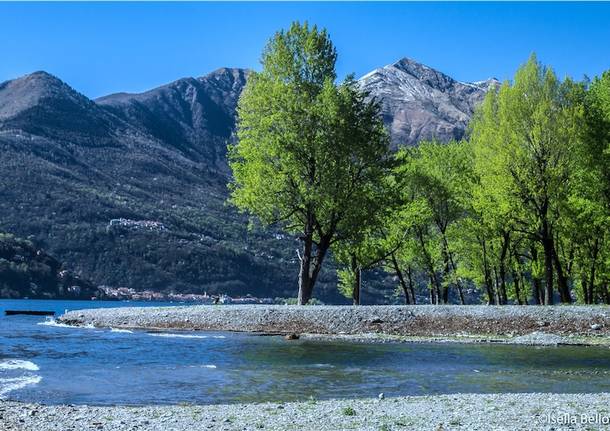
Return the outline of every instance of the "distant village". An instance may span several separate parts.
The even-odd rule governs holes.
[[[108,300],[156,301],[165,302],[194,302],[206,304],[273,304],[275,301],[271,298],[259,298],[248,295],[241,297],[232,297],[223,294],[217,295],[208,295],[206,291],[202,294],[180,293],[165,293],[147,290],[136,290],[132,288],[122,287],[117,288],[106,286],[99,286],[99,290],[103,292],[103,299]]]

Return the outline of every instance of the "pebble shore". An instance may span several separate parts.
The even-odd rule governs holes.
[[[508,342],[522,344],[610,344],[610,307],[604,306],[451,306],[433,306],[427,305],[405,306],[300,306],[265,305],[231,305],[203,306],[111,308],[70,311],[57,320],[66,325],[124,328],[190,330],[239,331],[279,334],[308,334],[312,336],[329,336],[355,340],[376,341],[413,341]]]
[[[221,430],[225,431],[274,430],[334,431],[341,430],[383,431],[398,430],[486,430],[593,430],[610,429],[603,420],[610,420],[610,393],[597,394],[499,394],[487,395],[467,394],[377,399],[309,401],[294,403],[156,406],[134,407],[73,406],[67,405],[53,406],[0,401],[0,430],[21,431],[125,431],[129,430],[178,431]],[[581,418],[583,414],[587,415],[588,424]]]

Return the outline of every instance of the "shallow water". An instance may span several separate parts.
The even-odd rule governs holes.
[[[387,396],[436,394],[466,392],[482,393],[507,392],[610,392],[610,349],[599,347],[540,347],[493,345],[426,344],[369,344],[299,340],[287,341],[280,337],[210,332],[188,332],[150,333],[145,331],[62,327],[51,324],[42,316],[4,316],[4,309],[70,310],[84,308],[116,306],[156,306],[173,304],[62,301],[0,300],[0,398],[49,403],[129,404],[220,403],[259,401],[283,401],[345,397],[373,397],[383,391]]]

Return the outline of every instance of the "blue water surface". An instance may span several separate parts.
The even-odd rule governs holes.
[[[159,332],[63,327],[53,325],[46,317],[28,316],[4,316],[4,309],[54,310],[59,313],[69,310],[98,307],[184,305],[140,302],[0,300],[0,398],[48,403],[96,404],[101,405],[124,404],[226,403],[261,401],[289,401],[346,397],[373,397],[383,391],[387,396],[455,393],[540,392],[610,392],[610,350],[606,347],[534,347],[501,345],[421,344],[325,342],[304,340],[288,341],[281,337],[225,332]]]

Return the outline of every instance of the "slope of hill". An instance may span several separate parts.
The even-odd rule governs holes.
[[[51,299],[57,298],[86,299],[99,296],[101,292],[88,281],[63,268],[61,263],[38,248],[31,242],[6,234],[0,233],[0,298],[21,298],[25,297]]]
[[[246,219],[226,204],[228,172],[224,158],[225,145],[231,135],[234,119],[221,127],[217,120],[219,113],[234,111],[236,97],[225,91],[225,80],[213,74],[201,79],[196,89],[207,105],[195,103],[190,111],[199,110],[200,126],[185,116],[175,123],[192,135],[186,149],[175,145],[176,141],[162,139],[109,102],[95,104],[50,74],[38,73],[0,85],[0,229],[25,237],[31,235],[55,256],[99,284],[165,290],[241,294],[289,296],[293,294],[297,274],[294,239],[257,229],[249,233]],[[218,155],[215,161],[205,155],[210,149]],[[244,82],[236,84],[238,94]],[[163,106],[158,98],[151,99]]]
[[[140,94],[119,93],[91,101],[54,76],[40,72],[0,84],[0,229],[24,237],[32,236],[53,255],[97,284],[179,292],[245,294],[260,296],[295,296],[297,275],[296,240],[273,229],[248,228],[248,219],[226,204],[229,171],[226,160],[226,144],[234,138],[236,104],[249,72],[242,69],[221,69],[201,78],[186,78]],[[390,127],[395,145],[415,143],[419,137],[437,136],[440,140],[461,136],[475,103],[482,99],[486,84],[463,84],[422,65],[406,60],[373,72],[362,79],[363,86],[384,103],[384,118]],[[321,276],[317,296],[326,301],[339,301],[333,270],[329,265]]]
[[[246,82],[247,71],[242,69],[220,69],[202,78],[185,78],[141,94],[130,94],[122,93],[110,95],[96,100],[99,105],[122,119],[129,124],[148,133],[191,160],[202,163],[228,173],[225,158],[227,141],[231,138],[234,128],[237,101]]]

